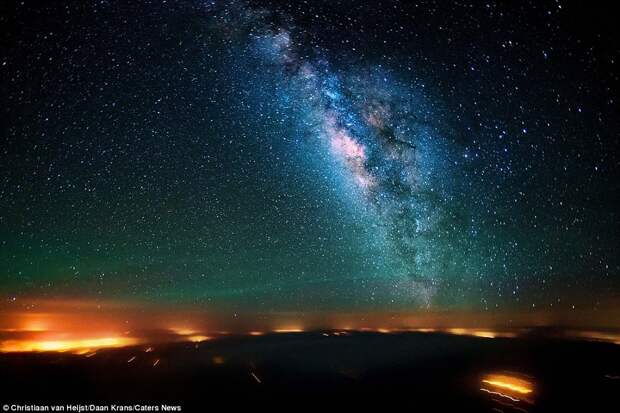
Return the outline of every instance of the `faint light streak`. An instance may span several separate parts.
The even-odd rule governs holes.
[[[513,401],[517,402],[522,401],[519,399],[497,391],[492,391],[484,388],[480,388],[481,391],[486,392],[490,394],[497,395],[502,397],[507,398]]]
[[[152,365],[154,366],[152,367],[156,367],[160,362],[160,359],[155,359],[155,360]]]
[[[260,331],[250,331],[248,334],[251,336],[260,336],[264,335],[264,332]]]
[[[254,378],[257,383],[261,384],[262,382],[258,376],[253,372],[250,373],[253,378]]]
[[[127,360],[127,363],[132,363],[136,358],[136,356],[132,356],[131,358]]]

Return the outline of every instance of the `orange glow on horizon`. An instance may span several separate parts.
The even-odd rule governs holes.
[[[276,329],[273,330],[274,333],[299,333],[304,332],[304,329],[298,326],[291,326],[289,327],[284,327]]]
[[[445,330],[446,333],[455,335],[459,335],[472,336],[482,338],[487,338],[491,339],[500,337],[507,338],[511,338],[516,337],[516,333],[506,332],[500,332],[491,330],[487,330],[467,328],[450,328]],[[432,332],[436,331],[431,329]]]
[[[600,341],[612,343],[620,346],[620,334],[616,334],[607,332],[589,331],[582,331],[571,334],[578,338],[583,339],[595,341]]]
[[[188,328],[173,327],[169,329],[169,330],[175,334],[184,336],[193,335],[197,333],[195,330]]]
[[[21,329],[21,331],[40,332],[46,331],[49,329],[45,322],[34,320],[33,320],[25,323]]]
[[[188,341],[197,343],[200,342],[206,341],[211,339],[211,337],[203,335],[192,335],[188,337],[187,336]]]
[[[116,337],[106,337],[79,339],[55,340],[36,340],[32,339],[18,340],[7,340],[0,343],[0,352],[71,352],[75,354],[86,354],[91,352],[95,349],[112,348],[118,348],[136,344],[138,341],[132,338],[114,336]]]
[[[407,313],[367,312],[360,313],[302,312],[291,312],[260,314],[242,314],[232,323],[228,315],[189,306],[168,307],[133,303],[110,302],[90,299],[57,298],[46,300],[31,298],[23,298],[15,302],[0,304],[0,352],[53,351],[89,354],[100,348],[115,348],[133,345],[158,346],[162,343],[199,342],[224,338],[227,334],[251,337],[277,333],[298,333],[309,332],[331,336],[338,336],[363,332],[374,334],[439,333],[493,339],[516,337],[532,328],[553,325],[553,319],[548,320],[537,314],[527,317],[510,313],[511,324],[507,325],[504,318],[496,315],[488,316],[474,312],[411,312]],[[594,324],[582,329],[578,326],[542,333],[563,338],[611,342],[620,345],[620,321],[612,322],[609,327],[599,329]]]
[[[416,328],[414,329],[413,329],[408,330],[412,332],[427,333],[433,333],[437,331],[436,329],[432,328]]]

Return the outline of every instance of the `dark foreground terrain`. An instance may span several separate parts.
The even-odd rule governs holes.
[[[0,354],[0,403],[8,406],[24,404],[54,404],[93,405],[114,406],[129,406],[137,412],[136,405],[156,406],[159,411],[164,411],[162,404],[181,407],[182,411],[219,411],[235,407],[246,407],[293,411],[308,408],[331,410],[336,408],[373,407],[386,411],[398,408],[404,411],[567,411],[617,411],[620,392],[620,346],[612,343],[586,342],[535,337],[490,339],[427,333],[354,333],[339,335],[316,333],[275,334],[256,337],[230,337],[198,343],[181,343],[103,350],[87,356],[62,353]],[[488,374],[500,374],[519,378],[531,384],[531,392],[522,396],[509,389],[483,383]]]

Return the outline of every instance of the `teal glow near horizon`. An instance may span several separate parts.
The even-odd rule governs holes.
[[[609,77],[592,68],[574,75],[584,55],[593,61],[607,56],[590,56],[587,44],[557,41],[563,22],[559,10],[512,10],[511,19],[499,11],[510,6],[476,6],[468,10],[478,23],[445,17],[462,14],[460,5],[418,9],[401,1],[349,6],[344,2],[290,5],[198,1],[174,5],[70,5],[65,8],[17,6],[13,18],[22,23],[8,29],[11,45],[2,57],[5,144],[2,151],[0,195],[1,295],[12,301],[25,297],[89,297],[142,302],[195,304],[219,310],[269,311],[402,311],[424,309],[469,309],[494,311],[577,306],[593,309],[613,298],[620,270],[617,206],[618,187],[617,112]]]

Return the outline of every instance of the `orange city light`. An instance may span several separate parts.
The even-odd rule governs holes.
[[[290,327],[288,328],[283,328],[275,329],[274,332],[277,333],[297,333],[304,332],[303,328],[295,327]]]
[[[169,329],[173,334],[185,336],[188,335],[192,335],[196,334],[196,331],[192,329],[179,327],[174,327]]]
[[[211,339],[211,337],[203,335],[192,335],[187,337],[188,341],[197,343],[200,342],[206,341]]]
[[[99,338],[78,339],[60,340],[36,340],[32,339],[22,340],[8,340],[0,343],[0,352],[72,352],[78,354],[83,354],[89,351],[104,348],[117,348],[135,344],[138,340],[128,337],[103,337]]]
[[[523,400],[530,403],[532,402],[532,396],[534,391],[534,387],[533,383],[523,378],[506,374],[488,374],[481,381],[483,386],[480,390],[516,401]]]

